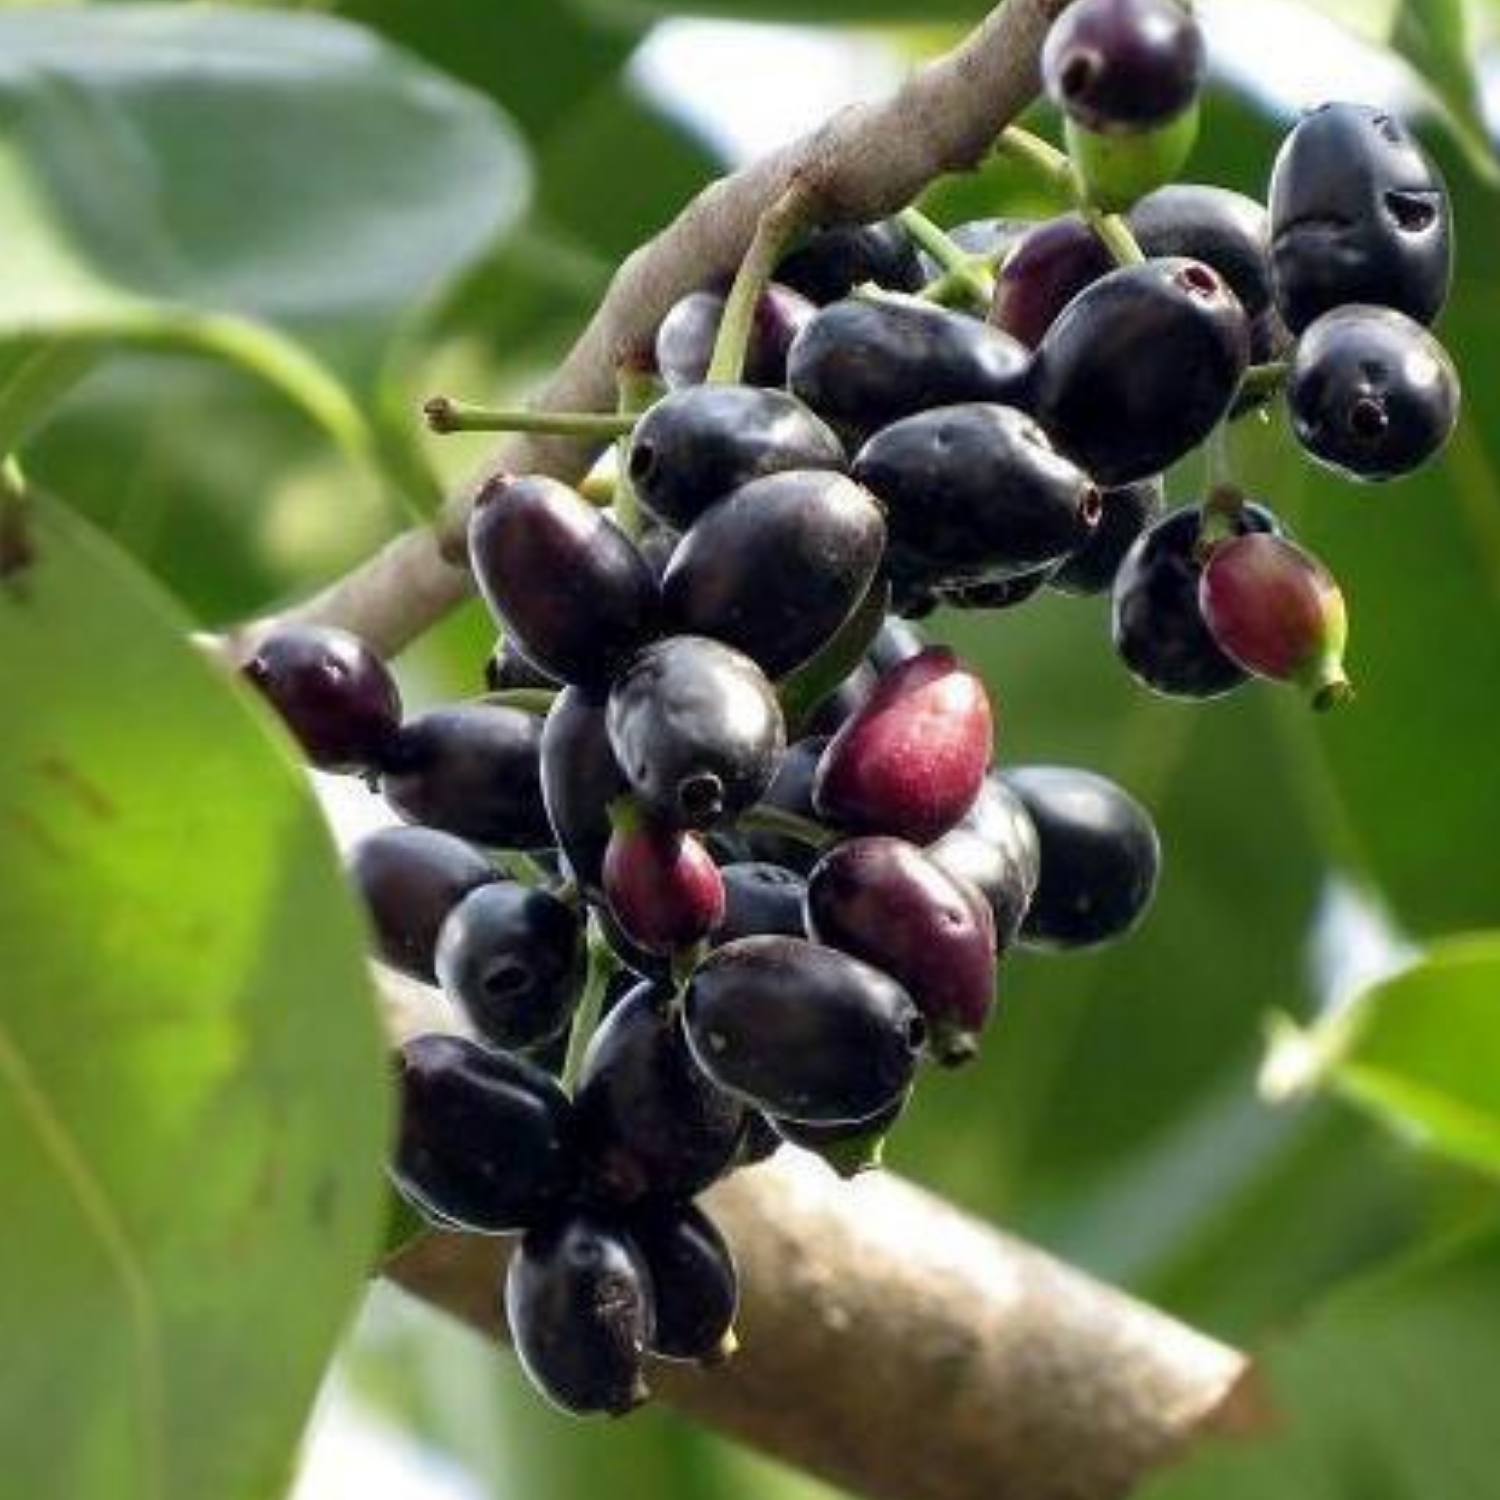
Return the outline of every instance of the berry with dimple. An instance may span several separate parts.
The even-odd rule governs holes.
[[[896,582],[909,580],[926,587],[962,586],[1028,572],[1067,555],[1087,540],[1098,520],[1099,498],[1094,484],[1075,464],[1056,451],[1038,423],[1013,408],[985,403],[941,408],[904,419],[880,432],[858,452],[853,473],[885,504],[890,542],[888,568]]]
[[[651,1351],[660,1357],[711,1366],[723,1363],[738,1348],[732,1325],[738,1305],[738,1273],[730,1247],[712,1220],[695,1205],[649,1204],[630,1214],[627,1229],[651,1276],[656,1316]]]
[[[348,856],[349,874],[367,908],[374,931],[378,956],[393,968],[430,984],[435,981],[434,960],[440,932],[449,914],[470,891],[499,878],[494,868],[477,850],[453,835],[420,826],[380,829],[358,841]]]
[[[1213,185],[1172,183],[1144,196],[1130,208],[1126,221],[1147,257],[1186,257],[1206,263],[1222,276],[1252,321],[1262,315],[1271,306],[1270,233],[1268,212],[1263,204],[1243,194]]]
[[[837,825],[864,832],[886,833],[922,844],[940,837],[961,820],[977,796],[991,757],[994,733],[991,709],[982,681],[945,648],[932,646],[883,677],[865,704],[832,739],[819,762],[813,789],[813,802],[820,815]]]
[[[789,356],[788,375],[791,389],[854,445],[895,421],[919,411],[965,402],[1025,403],[1030,360],[1027,350],[1001,330],[958,312],[918,299],[850,299],[822,310],[797,339]]]
[[[1346,477],[1367,481],[1386,481],[1413,471],[1434,457],[1449,439],[1457,420],[1461,399],[1458,373],[1444,348],[1422,325],[1391,309],[1356,305],[1337,309],[1320,317],[1305,331],[1294,352],[1287,388],[1287,405],[1298,440],[1313,457]]]
[[[719,945],[750,936],[778,935],[807,937],[803,913],[806,882],[795,870],[762,861],[729,863],[721,869],[726,899],[724,920],[713,939]]]
[[[641,1253],[623,1225],[609,1217],[579,1211],[529,1231],[507,1267],[504,1295],[506,1317],[521,1365],[535,1386],[556,1406],[574,1415],[621,1415],[649,1399],[643,1364],[655,1334],[655,1307],[649,1271]]]
[[[667,395],[648,410],[634,428],[627,457],[628,473],[640,501],[658,519],[685,530],[712,505],[750,481],[787,470],[843,470],[847,459],[839,438],[819,417],[788,392],[742,385],[712,384],[682,388]]]
[[[729,819],[753,804],[769,786],[786,740],[783,719],[771,684],[749,658],[718,642],[695,636],[676,636],[643,650],[616,682],[608,702],[606,724],[617,762],[648,815],[669,827],[704,828]]]
[[[1043,339],[1036,356],[1034,412],[1050,437],[1102,486],[1119,486],[1157,475],[1202,442],[1230,409],[1248,360],[1249,326],[1244,310],[1218,272],[1199,261],[1175,257],[1117,269],[1089,286],[1066,307]]]
[[[1114,269],[1115,263],[1105,244],[1080,214],[1071,213],[1037,224],[1018,241],[1000,269],[989,314],[990,321],[1029,348],[1035,348],[1065,306],[1088,285]]]
[[[886,528],[881,509],[869,492],[843,475],[827,471],[789,471],[749,482],[710,508],[686,533],[666,572],[663,586],[668,618],[674,629],[719,640],[749,655],[770,677],[780,677],[810,659],[833,637],[867,594],[885,549]]]
[[[555,840],[571,876],[585,893],[593,897],[602,896],[602,864],[612,831],[608,806],[627,790],[627,783],[616,762],[607,731],[606,700],[577,688],[567,688],[555,700],[544,723],[540,747],[540,774],[544,803]]]
[[[736,1156],[744,1126],[744,1107],[707,1076],[688,1050],[670,986],[647,983],[636,986],[611,1011],[591,1040],[584,1059],[575,1100],[578,1139],[592,1193],[610,1201],[628,1205],[646,1197],[686,1200],[723,1175]]]
[[[656,633],[660,604],[657,580],[631,540],[568,486],[541,475],[518,479],[503,476],[490,481],[477,498],[469,524],[469,557],[478,586],[503,628],[515,635],[518,646],[538,668],[564,681],[586,685],[605,684],[632,654]]]
[[[1045,39],[1041,61],[1043,81],[1048,96],[1072,120],[1096,132],[1140,133],[1165,125],[1193,104],[1201,88],[1207,62],[1202,33],[1187,7],[1178,0],[1078,0],[1054,22]]]
[[[698,384],[706,378],[727,300],[714,292],[700,291],[684,296],[671,308],[657,331],[655,343],[656,366],[669,389]],[[817,310],[812,302],[789,288],[770,283],[757,300],[744,364],[744,382],[753,386],[779,386],[785,382],[788,350],[798,333],[809,323]]]
[[[1298,334],[1320,315],[1345,304],[1362,303],[1394,308],[1423,323],[1433,322],[1447,298],[1452,264],[1450,205],[1441,174],[1406,128],[1386,110],[1348,103],[1332,103],[1308,113],[1287,136],[1275,161],[1270,182],[1271,252],[1276,301],[1287,327]]]
[[[1126,554],[1145,529],[1159,519],[1165,509],[1165,488],[1160,478],[1153,478],[1101,492],[1101,518],[1092,535],[1048,576],[1047,583],[1052,588],[1071,595],[1091,595],[1109,591]]]
[[[1200,578],[1200,607],[1216,643],[1243,668],[1259,676],[1296,683],[1310,695],[1314,708],[1327,709],[1353,695],[1342,661],[1347,638],[1347,615],[1341,589],[1319,559],[1282,537],[1255,534],[1230,539],[1214,546]]]
[[[440,930],[434,966],[440,985],[480,1036],[499,1048],[522,1048],[539,1046],[565,1031],[581,991],[584,974],[583,924],[576,910],[550,893],[498,880],[474,889],[451,911]]]
[[[404,1196],[436,1222],[494,1234],[527,1228],[553,1212],[576,1191],[579,1167],[572,1141],[571,1104],[556,1082],[538,1067],[512,1054],[493,1051],[460,1037],[434,1034],[409,1039],[397,1053],[401,1129],[390,1173]]]
[[[684,1010],[687,1039],[702,1069],[724,1089],[768,1113],[791,1120],[832,1122],[868,1119],[902,1094],[911,1083],[926,1036],[926,1025],[910,996],[895,980],[851,956],[795,937],[750,937],[714,950],[699,966],[688,988]]]
[[[830,226],[813,232],[804,243],[784,257],[777,268],[777,280],[821,306],[836,301],[869,282],[891,291],[917,292],[926,280],[917,252],[905,228],[894,218],[866,224]]]
[[[691,833],[660,827],[631,814],[620,814],[603,862],[603,884],[609,906],[627,937],[647,951],[666,955],[684,951],[709,937],[723,922],[726,892],[719,871],[701,840]]]
[[[1015,942],[1040,874],[1040,854],[1036,831],[1022,802],[993,771],[986,775],[980,792],[960,823],[926,850],[927,858],[950,876],[977,889],[990,906],[997,950],[1003,952]]]
[[[384,662],[356,636],[327,626],[283,625],[261,637],[240,670],[277,711],[313,766],[329,772],[365,772],[382,767],[398,732],[403,708],[397,686]]]
[[[1125,935],[1139,923],[1154,898],[1160,867],[1160,847],[1154,824],[1145,809],[1117,784],[1090,771],[1066,767],[1034,766],[1004,772],[1004,780],[1025,806],[1038,836],[1041,874],[1021,931],[1026,945],[1047,949],[1079,949],[1106,943]]]
[[[813,939],[862,959],[899,981],[927,1018],[932,1053],[940,1062],[957,1063],[972,1057],[995,1000],[996,938],[991,910],[978,890],[929,859],[919,847],[896,838],[873,836],[846,840],[823,856],[807,881],[806,918]]]
[[[1201,699],[1222,695],[1245,682],[1247,673],[1220,649],[1204,621],[1200,604],[1202,516],[1199,506],[1189,506],[1173,511],[1142,534],[1126,556],[1116,576],[1112,597],[1112,625],[1115,648],[1131,673],[1146,686],[1167,696]],[[1278,532],[1280,526],[1270,511],[1246,503],[1233,522],[1233,533]]]
[[[402,728],[380,786],[387,803],[407,821],[438,828],[482,845],[523,850],[551,847],[553,837],[543,801],[540,778],[541,719],[516,709],[481,700],[432,710],[409,720]]]

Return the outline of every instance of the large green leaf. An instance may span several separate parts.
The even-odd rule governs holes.
[[[1494,1491],[1494,1432],[1500,1349],[1493,1332],[1500,1317],[1500,1236],[1491,1230],[1459,1246],[1444,1249],[1336,1296],[1302,1327],[1267,1350],[1259,1374],[1270,1426],[1265,1435],[1209,1445],[1197,1458],[1143,1488],[1142,1500],[1457,1500],[1489,1495]]]
[[[306,780],[260,710],[187,641],[183,620],[123,557],[57,504],[36,500],[23,512],[7,501],[0,530],[0,688],[8,723],[0,744],[0,973],[0,1213],[0,1314],[10,1349],[0,1384],[1,1494],[75,1500],[260,1500],[277,1492],[325,1362],[379,1241],[387,1109],[381,1041],[362,955],[363,935]]]
[[[1347,1006],[1304,1030],[1281,1021],[1266,1075],[1273,1088],[1298,1092],[1323,1082],[1426,1147],[1493,1176],[1500,1176],[1500,934],[1491,933],[1439,943],[1422,962],[1364,992]]]

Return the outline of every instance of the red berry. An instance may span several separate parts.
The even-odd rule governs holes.
[[[708,937],[725,919],[725,892],[722,877],[703,843],[693,834],[668,829],[630,817],[617,823],[604,857],[603,884],[610,909],[631,941],[653,953],[666,954],[681,951]]]
[[[1311,693],[1314,707],[1326,710],[1353,695],[1342,661],[1347,635],[1347,617],[1343,596],[1335,579],[1317,558],[1285,538],[1267,534],[1251,534],[1226,540],[1212,550],[1199,584],[1202,613],[1219,648],[1245,669],[1263,677],[1297,683]]]
[[[883,676],[866,701],[832,739],[819,764],[814,786],[814,804],[820,816],[857,831],[888,833],[922,845],[940,837],[961,820],[979,792],[993,749],[993,721],[983,682],[946,648],[931,646]]]

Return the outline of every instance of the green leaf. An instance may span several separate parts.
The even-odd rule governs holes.
[[[0,1157],[3,1161],[0,1315],[11,1349],[0,1384],[0,1439],[7,1493],[82,1500],[259,1500],[278,1491],[322,1372],[380,1241],[388,1106],[382,1045],[363,957],[363,935],[309,787],[264,710],[189,644],[180,615],[122,556],[54,501],[7,502],[0,531],[0,686],[8,721],[0,746],[0,973]]]
[[[1288,1092],[1326,1084],[1426,1148],[1493,1176],[1500,1176],[1500,933],[1488,933],[1438,943],[1423,961],[1362,993],[1347,1007],[1302,1030],[1281,1020],[1267,1068],[1267,1080]]]
[[[1303,1327],[1272,1345],[1260,1363],[1258,1385],[1269,1423],[1263,1436],[1206,1444],[1195,1458],[1144,1487],[1140,1500],[1467,1500],[1493,1490],[1495,1392],[1500,1380],[1500,1347],[1493,1334],[1500,1315],[1500,1235],[1491,1229],[1460,1244],[1435,1251],[1333,1297]]]
[[[1427,82],[1450,127],[1475,171],[1492,185],[1500,184],[1500,163],[1486,123],[1477,68],[1478,52],[1470,28],[1465,0],[1403,0],[1392,34],[1392,45]]]

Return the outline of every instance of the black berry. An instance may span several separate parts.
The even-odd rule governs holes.
[[[714,937],[719,945],[750,936],[780,935],[802,937],[808,936],[802,912],[807,883],[795,870],[762,861],[730,863],[721,869],[726,901],[724,921]]]
[[[925,283],[922,267],[910,237],[897,220],[889,219],[863,225],[834,226],[812,233],[804,244],[784,258],[777,269],[777,280],[821,306],[841,299],[860,286],[870,282],[892,291],[916,292]]]
[[[651,1351],[661,1357],[710,1365],[722,1363],[737,1348],[733,1328],[739,1293],[737,1269],[729,1245],[708,1215],[693,1205],[651,1204],[629,1214],[628,1230],[651,1276],[656,1316]]]
[[[1126,553],[1145,529],[1159,519],[1165,509],[1165,486],[1158,477],[1102,492],[1100,520],[1092,535],[1046,579],[1050,587],[1071,595],[1092,595],[1109,591]]]
[[[1002,953],[1015,942],[1040,874],[1040,853],[1036,831],[1022,802],[993,771],[986,776],[980,792],[961,822],[926,850],[928,859],[954,878],[972,884],[985,898],[991,909],[997,946]]]
[[[596,898],[602,895],[602,862],[612,832],[608,805],[627,790],[627,784],[616,763],[607,733],[605,699],[576,688],[567,688],[555,700],[544,723],[540,747],[540,774],[544,803],[557,847],[561,850],[569,872],[584,892]]]
[[[988,319],[1028,348],[1035,348],[1065,306],[1086,287],[1113,269],[1116,263],[1103,242],[1080,214],[1070,213],[1036,225],[1019,240],[1001,267]]]
[[[708,371],[727,300],[714,292],[700,291],[682,298],[671,308],[658,330],[655,343],[656,366],[667,385],[672,388],[702,383]],[[770,284],[757,300],[744,368],[744,383],[755,386],[780,386],[785,382],[788,351],[794,338],[812,318],[816,310],[809,300],[785,286]]]
[[[1186,257],[1206,263],[1221,275],[1251,319],[1259,318],[1271,305],[1270,233],[1268,212],[1263,204],[1243,194],[1216,186],[1197,184],[1169,184],[1146,195],[1132,206],[1126,219],[1143,251],[1151,258]]]

